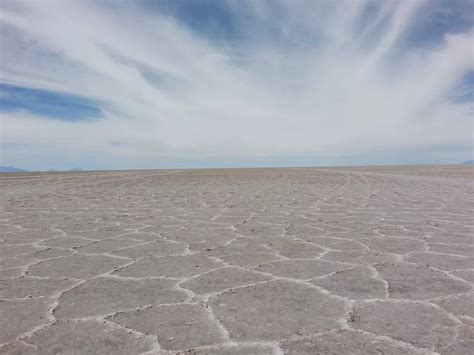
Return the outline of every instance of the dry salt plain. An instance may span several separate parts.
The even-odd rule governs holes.
[[[402,167],[368,168],[201,170],[27,174],[3,174],[0,178],[0,353],[64,353],[133,354],[137,353],[180,354],[465,354],[474,353],[474,196],[474,171],[471,166],[444,167]]]

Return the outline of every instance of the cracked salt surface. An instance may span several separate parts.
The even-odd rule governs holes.
[[[25,174],[0,176],[0,353],[201,354],[430,354],[470,354],[474,348],[474,236],[472,166],[411,167],[316,169],[264,169]]]

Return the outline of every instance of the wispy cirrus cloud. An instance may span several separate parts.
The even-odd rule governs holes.
[[[472,92],[473,34],[469,19],[462,18],[469,8],[468,1],[380,1],[366,0],[328,1],[166,1],[146,2],[50,1],[2,2],[0,83],[94,102],[94,109],[101,111],[101,120],[52,121],[48,113],[23,110],[2,112],[2,141],[34,149],[4,149],[3,158],[7,163],[33,168],[54,167],[67,161],[87,167],[160,167],[160,161],[220,161],[234,158],[235,162],[273,159],[291,165],[284,157],[313,157],[314,162],[338,163],[343,156],[356,157],[351,163],[369,163],[375,152],[401,152],[399,163],[419,149],[435,153],[420,158],[430,163],[441,151],[452,152],[451,147],[465,147],[445,155],[444,163],[472,152],[472,100],[466,100],[466,92]]]

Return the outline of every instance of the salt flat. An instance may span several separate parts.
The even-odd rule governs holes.
[[[474,168],[469,166],[390,167],[143,171],[25,174],[1,174],[0,179],[0,335],[1,353],[67,353],[130,354],[134,353],[239,354],[423,354],[427,353],[468,354],[474,352]]]

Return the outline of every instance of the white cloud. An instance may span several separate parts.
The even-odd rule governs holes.
[[[468,102],[455,102],[451,97],[465,74],[473,68],[472,29],[415,46],[406,44],[415,23],[422,20],[425,3],[421,1],[282,1],[278,2],[252,1],[229,2],[228,6],[244,34],[243,39],[211,38],[187,27],[174,18],[132,3],[116,2],[104,4],[90,1],[49,1],[3,2],[1,22],[1,82],[77,95],[98,100],[105,117],[99,121],[67,123],[22,112],[2,114],[2,140],[16,145],[33,146],[43,167],[54,167],[55,162],[95,155],[97,165],[137,158],[153,160],[163,156],[198,158],[235,156],[248,157],[311,154],[322,157],[383,150],[471,144],[473,135],[472,116]],[[27,167],[38,167],[24,150],[10,149],[3,152],[3,159],[11,165],[19,161]],[[110,142],[128,142],[118,147]],[[79,164],[91,163],[83,159]]]

